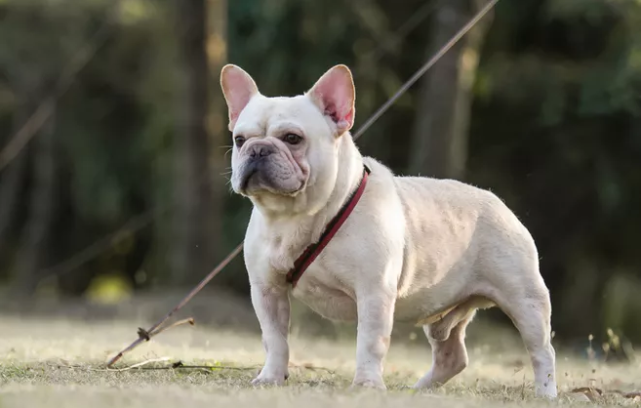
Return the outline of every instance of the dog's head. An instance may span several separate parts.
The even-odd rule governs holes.
[[[229,126],[233,140],[231,185],[235,192],[249,197],[256,203],[276,210],[288,208],[287,203],[308,195],[304,201],[322,201],[323,196],[327,199],[336,180],[338,169],[338,149],[340,137],[352,127],[355,113],[354,103],[355,93],[351,72],[345,65],[337,65],[326,72],[306,94],[290,97],[266,97],[261,94],[251,76],[236,65],[227,65],[221,71],[221,85],[228,106],[229,116]]]

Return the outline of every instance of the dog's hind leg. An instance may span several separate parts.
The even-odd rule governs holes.
[[[551,398],[555,398],[557,394],[555,375],[555,352],[551,342],[551,308],[549,295],[542,282],[530,286],[529,292],[519,294],[514,291],[498,295],[506,299],[496,299],[498,305],[511,319],[520,333],[531,359],[533,367],[535,384],[535,395]]]
[[[467,367],[468,361],[468,357],[465,342],[465,334],[466,328],[473,318],[477,309],[469,309],[463,310],[459,308],[454,310],[442,320],[431,325],[424,326],[424,330],[432,347],[432,353],[433,359],[431,369],[414,386],[414,388],[435,388],[444,384]],[[439,333],[439,340],[433,337],[432,332]],[[453,328],[448,325],[454,322],[454,317],[456,322]],[[447,320],[449,315],[451,320]]]

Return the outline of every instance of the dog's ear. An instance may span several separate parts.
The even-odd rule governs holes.
[[[223,93],[228,106],[229,122],[228,129],[232,132],[239,115],[254,95],[258,94],[258,89],[254,81],[250,75],[238,66],[231,64],[226,64],[221,71],[220,81]]]
[[[336,124],[336,136],[339,136],[352,128],[354,122],[355,110],[355,89],[351,72],[347,66],[343,65],[336,65],[327,71],[316,83],[310,90],[308,94],[324,115],[328,116]]]

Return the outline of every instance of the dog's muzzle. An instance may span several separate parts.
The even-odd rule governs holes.
[[[246,190],[251,179],[256,173],[258,173],[265,164],[268,159],[268,157],[276,151],[274,146],[257,143],[246,148],[250,149],[245,153],[248,157],[244,166],[243,167],[240,179],[241,181],[240,185],[241,191],[246,191]]]

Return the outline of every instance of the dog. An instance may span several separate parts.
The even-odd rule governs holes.
[[[536,395],[556,398],[555,351],[551,343],[551,308],[549,292],[539,271],[537,247],[527,229],[498,197],[488,191],[458,181],[418,177],[398,177],[376,159],[361,156],[350,133],[355,117],[355,88],[349,67],[340,64],[330,69],[304,94],[291,97],[266,97],[260,93],[253,78],[241,68],[230,64],[222,68],[220,80],[229,115],[229,128],[233,137],[231,186],[234,192],[249,198],[254,206],[244,242],[244,258],[251,286],[251,300],[260,325],[267,358],[253,385],[282,385],[288,378],[289,348],[290,294],[324,317],[338,321],[356,321],[357,327],[356,369],[352,385],[384,389],[383,368],[394,320],[421,324],[431,345],[433,358],[430,370],[413,386],[418,389],[439,387],[466,368],[468,361],[464,332],[478,309],[499,306],[516,325],[530,355],[534,373]]]

